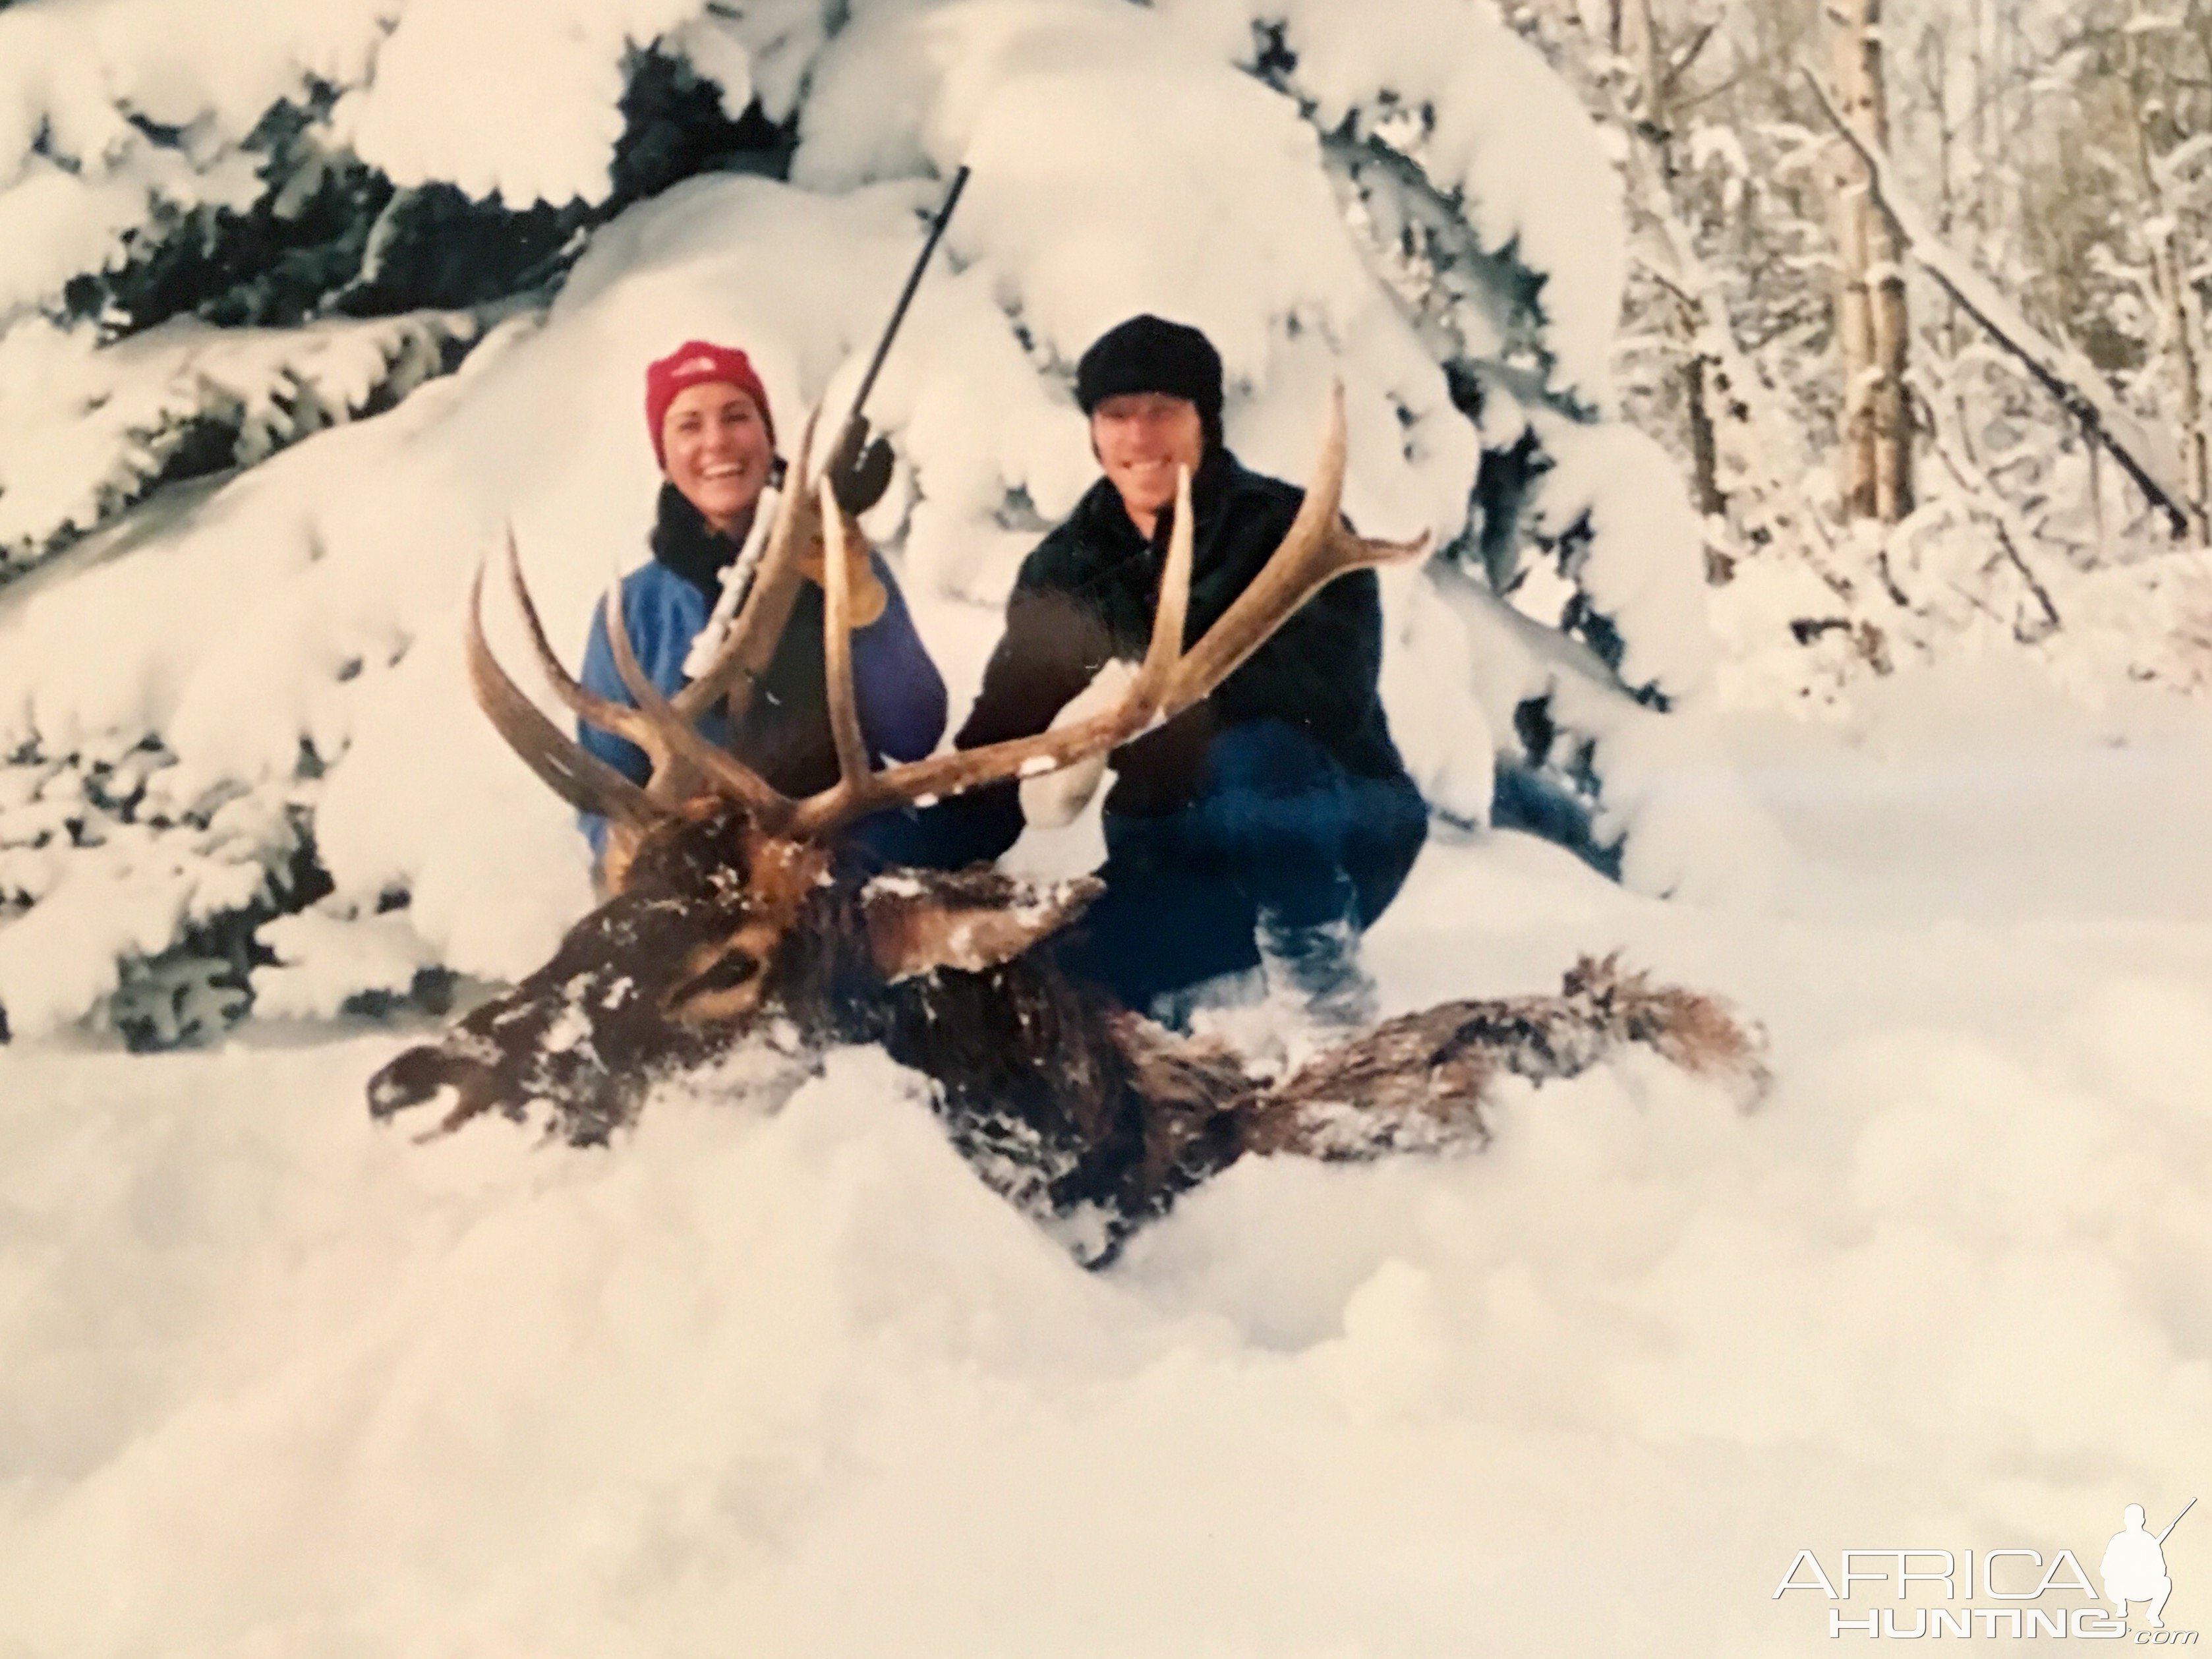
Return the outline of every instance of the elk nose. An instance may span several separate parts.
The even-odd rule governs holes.
[[[478,1063],[433,1047],[419,1046],[402,1053],[380,1070],[370,1080],[367,1091],[371,1115],[380,1121],[434,1099],[443,1088],[452,1087],[465,1095],[467,1084],[485,1075],[486,1068]]]

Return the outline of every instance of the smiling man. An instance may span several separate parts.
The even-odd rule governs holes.
[[[1103,805],[1106,890],[1060,951],[1064,966],[1108,985],[1131,1006],[1181,1018],[1191,988],[1218,976],[1264,969],[1267,991],[1301,1000],[1323,1023],[1358,1024],[1372,1013],[1373,988],[1357,963],[1358,937],[1397,893],[1426,835],[1426,807],[1402,766],[1377,695],[1382,627],[1376,577],[1365,570],[1330,583],[1209,697],[1109,757],[1117,778]],[[1303,497],[1299,489],[1246,470],[1222,443],[1222,362],[1199,330],[1143,314],[1109,330],[1079,360],[1076,390],[1103,477],[1025,561],[1008,605],[1006,629],[957,744],[963,749],[1025,734],[1095,710],[1118,695],[1149,641],[1180,466],[1194,470],[1194,560],[1187,641],[1197,639],[1245,588],[1288,531]],[[1054,826],[1073,819],[1101,781],[1103,761],[945,804],[970,857],[1003,853],[1027,823]]]

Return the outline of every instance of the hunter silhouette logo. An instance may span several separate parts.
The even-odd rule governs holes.
[[[2197,1502],[2192,1497],[2160,1532],[2149,1531],[2142,1504],[2125,1506],[2122,1530],[2110,1537],[2097,1570],[2102,1595],[2072,1549],[2002,1548],[1955,1552],[1946,1549],[1844,1549],[1832,1576],[1814,1550],[1800,1549],[1771,1596],[1778,1601],[1792,1591],[1812,1591],[1827,1601],[1828,1636],[1835,1640],[1849,1633],[1889,1639],[2037,1638],[2127,1640],[2136,1645],[2194,1646],[2198,1632],[2166,1629],[2162,1616],[2173,1588],[2163,1553],[2165,1542]],[[2143,1608],[2142,1627],[2130,1631],[2130,1606]],[[1859,1608],[1844,1611],[1862,1586]]]
[[[2150,1630],[2164,1630],[2162,1613],[2172,1588],[2163,1556],[2163,1542],[2197,1501],[2193,1497],[2163,1531],[2153,1535],[2145,1528],[2145,1510],[2142,1504],[2129,1504],[2124,1513],[2124,1529],[2110,1539],[2100,1568],[2106,1595],[2120,1618],[2127,1618],[2130,1602],[2146,1601],[2150,1604],[2144,1621]]]

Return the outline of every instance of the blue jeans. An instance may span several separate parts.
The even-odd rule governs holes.
[[[1158,995],[1259,964],[1255,928],[1261,908],[1293,927],[1349,918],[1364,931],[1395,896],[1426,837],[1427,807],[1409,780],[1352,776],[1304,732],[1282,721],[1263,720],[1231,726],[1209,745],[1199,793],[1187,806],[1152,817],[1109,813],[1103,820],[1109,859],[1100,872],[1107,890],[1057,945],[1058,959],[1067,972],[1103,984],[1133,1008],[1142,1009]]]

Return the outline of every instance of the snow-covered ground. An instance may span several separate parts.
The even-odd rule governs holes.
[[[1843,1548],[2071,1549],[2091,1574],[2130,1501],[2160,1526],[2212,1476],[2212,722],[2183,705],[2146,702],[2089,714],[2022,681],[1961,671],[1893,684],[1850,728],[1738,720],[1729,744],[1793,847],[1776,902],[1728,910],[1644,899],[1517,836],[1432,848],[1370,945],[1391,1004],[1540,987],[1581,950],[1606,950],[1735,998],[1771,1030],[1777,1087],[1750,1116],[1653,1063],[1511,1095],[1484,1154],[1353,1169],[1255,1162],[1192,1198],[1108,1273],[1087,1275],[981,1186],[945,1144],[911,1080],[872,1052],[845,1052],[776,1112],[670,1091],[611,1152],[538,1147],[495,1122],[429,1146],[368,1122],[361,1087],[404,1033],[254,1027],[218,1051],[145,1059],[57,1045],[0,1048],[0,1654],[33,1656],[872,1655],[1777,1655],[1832,1651],[1819,1590],[1773,1594],[1802,1548],[1834,1576]],[[2176,1629],[2212,1624],[2212,1518],[2193,1514],[2166,1544]]]
[[[2203,616],[2203,562],[2174,555],[2060,590],[2066,625],[2001,674],[1972,664],[1809,694],[1789,624],[1834,609],[1824,584],[1778,556],[1707,590],[1702,526],[1653,440],[1611,420],[1626,241],[1613,155],[1565,84],[1484,4],[1324,0],[793,0],[246,7],[204,0],[90,0],[0,9],[0,557],[21,568],[0,611],[0,1659],[693,1656],[1774,1655],[1831,1650],[1799,1550],[2069,1548],[2093,1571],[2126,1503],[2163,1522],[2212,1478],[2212,720],[2148,696],[2090,712],[2042,686],[2122,684]],[[490,980],[527,971],[587,900],[574,827],[465,707],[459,622],[470,571],[511,526],[555,637],[574,643],[614,563],[636,559],[655,480],[635,411],[640,367],[689,335],[744,343],[793,443],[808,407],[840,409],[955,166],[975,177],[869,409],[902,464],[868,529],[888,550],[958,698],[974,687],[1017,561],[1092,479],[1067,370],[1100,328],[1144,308],[1203,324],[1228,360],[1230,441],[1262,469],[1304,477],[1330,380],[1346,387],[1350,515],[1371,534],[1459,536],[1484,457],[1541,451],[1526,526],[1578,551],[1507,605],[1469,579],[1394,577],[1385,698],[1413,772],[1440,808],[1480,817],[1522,706],[1540,698],[1626,843],[1621,888],[1545,844],[1504,834],[1432,846],[1370,951],[1391,1006],[1548,988],[1585,951],[1730,995],[1771,1032],[1776,1088],[1752,1115],[1647,1059],[1503,1101],[1482,1155],[1348,1168],[1241,1165],[1091,1275],[983,1188],[881,1054],[844,1052],[781,1104],[672,1084],[611,1151],[540,1147],[500,1122],[427,1146],[367,1120],[364,1080],[416,1031],[330,1023],[351,994],[402,989],[428,964]],[[329,156],[512,204],[605,197],[628,56],[647,43],[797,134],[788,177],[696,176],[599,225],[554,298],[256,333],[179,324],[107,345],[40,310],[158,218],[313,192]],[[215,1050],[133,1059],[98,1045],[138,964],[252,907],[295,909],[308,842],[333,894],[263,928],[256,1019]],[[270,98],[337,89],[287,179],[241,146]],[[2212,1509],[2171,1539],[2173,1626],[2212,1623]],[[1674,713],[1656,714],[1551,622],[1580,592]],[[1404,194],[1344,195],[1344,142],[1390,131]],[[212,430],[238,474],[123,509]],[[1468,248],[1401,270],[1400,210],[1457,215]],[[1927,584],[1987,552],[1929,531]],[[1439,356],[1492,376],[1470,419]],[[489,59],[528,95],[483,120]],[[1824,701],[1827,725],[1745,711]]]

